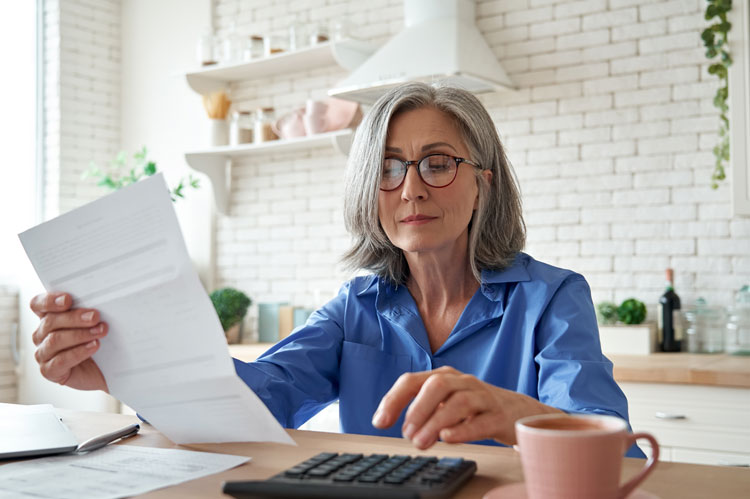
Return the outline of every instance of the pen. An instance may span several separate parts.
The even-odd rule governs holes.
[[[141,427],[136,423],[110,433],[94,437],[78,445],[75,453],[89,452],[102,447],[118,439],[124,439],[136,435]]]

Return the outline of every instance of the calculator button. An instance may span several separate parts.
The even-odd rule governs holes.
[[[438,461],[436,466],[447,468],[458,468],[463,464],[464,460],[461,458],[453,458],[445,457]]]
[[[372,483],[377,482],[380,478],[381,477],[370,475],[361,475],[357,480],[360,482]]]

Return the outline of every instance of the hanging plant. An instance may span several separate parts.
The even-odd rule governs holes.
[[[708,0],[705,15],[707,21],[717,18],[715,22],[701,33],[701,37],[706,48],[706,57],[712,62],[708,69],[708,73],[718,76],[720,84],[714,97],[713,103],[720,113],[719,136],[718,144],[712,149],[716,159],[715,166],[712,176],[712,188],[717,189],[719,181],[724,180],[726,176],[725,167],[729,160],[729,125],[727,100],[728,96],[728,69],[732,62],[732,58],[729,51],[728,34],[731,28],[731,24],[726,18],[732,7],[732,0]]]

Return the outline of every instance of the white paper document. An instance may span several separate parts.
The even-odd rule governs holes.
[[[0,499],[20,498],[51,499],[111,499],[132,496],[227,470],[249,461],[249,457],[194,451],[143,447],[132,445],[110,445],[93,452],[81,455],[64,455],[17,462],[0,466]]]
[[[258,441],[294,443],[263,403],[236,375],[221,326],[212,304],[191,264],[163,176],[158,174],[23,232],[19,236],[29,258],[47,291],[65,291],[72,295],[75,307],[97,308],[110,329],[93,358],[104,374],[111,394],[134,409],[175,443]]]

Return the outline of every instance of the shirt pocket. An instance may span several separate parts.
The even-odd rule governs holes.
[[[412,365],[411,356],[406,354],[394,355],[371,346],[347,341],[343,341],[340,368],[340,388],[339,392],[342,422],[346,427],[355,422],[365,422],[370,429],[367,433],[372,433],[372,428],[370,420],[382,397],[392,386],[401,374],[411,371]],[[350,427],[348,431],[359,433],[366,433]]]

